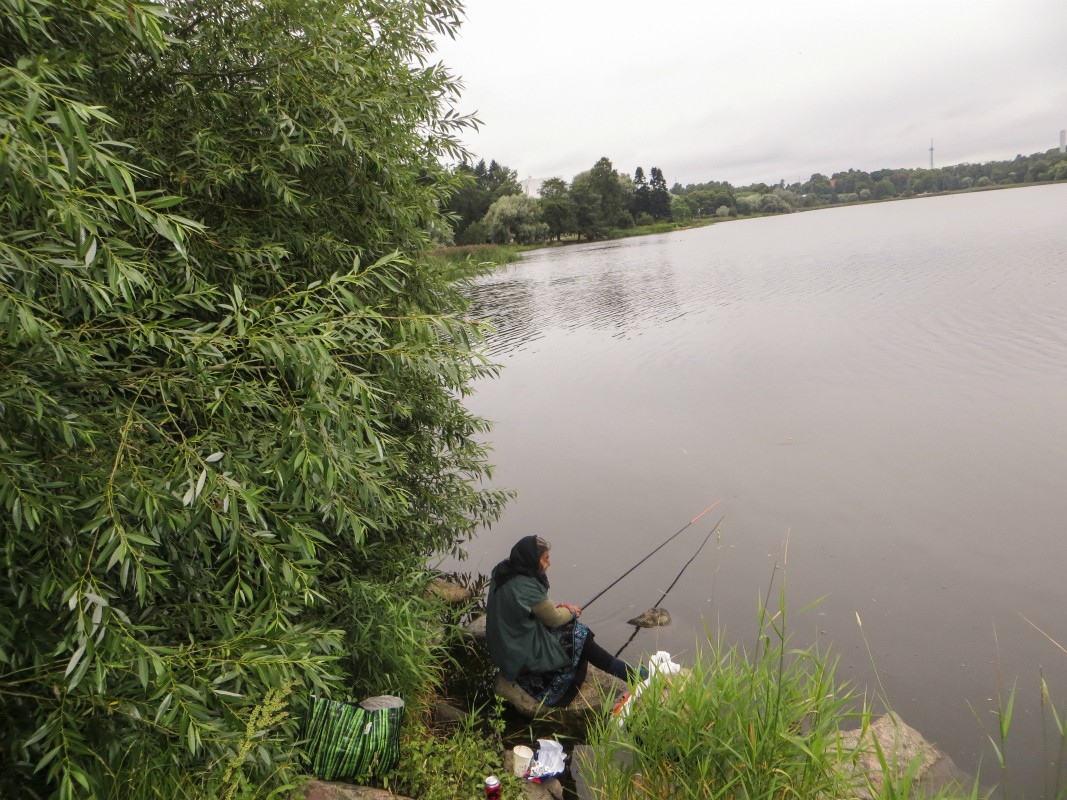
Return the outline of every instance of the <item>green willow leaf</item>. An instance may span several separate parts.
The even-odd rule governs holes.
[[[15,755],[0,773],[0,797],[206,797],[256,785],[266,797],[300,769],[292,746],[311,687],[343,686],[358,693],[421,692],[438,676],[435,608],[422,600],[427,556],[456,551],[483,525],[496,520],[507,494],[478,486],[488,469],[480,422],[459,401],[486,369],[476,354],[480,329],[467,321],[463,279],[422,260],[452,183],[441,164],[459,152],[465,117],[451,115],[459,81],[446,70],[420,69],[434,36],[457,25],[457,1],[264,0],[147,2],[143,0],[0,0],[0,414],[0,537],[5,583],[0,589],[0,688],[8,724],[0,727],[0,751]],[[257,750],[225,775],[247,735]]]

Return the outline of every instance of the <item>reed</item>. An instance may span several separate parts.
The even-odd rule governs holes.
[[[705,629],[706,640],[697,647],[690,670],[681,676],[658,677],[640,698],[623,727],[613,717],[599,721],[590,732],[591,753],[586,778],[599,798],[702,798],[794,798],[871,796],[885,800],[912,796],[916,769],[908,769],[899,777],[876,787],[856,767],[856,754],[842,744],[842,730],[869,725],[871,711],[858,695],[836,677],[836,659],[815,646],[799,648],[790,645],[786,624],[787,610],[783,591],[774,612],[761,600],[757,643],[753,649],[724,643],[724,636]],[[886,754],[879,753],[884,772],[891,774]]]
[[[513,262],[520,259],[522,250],[532,248],[522,248],[516,245],[501,245],[486,244],[482,245],[463,245],[437,248],[429,252],[429,258],[440,263],[460,265],[470,263],[478,265],[490,264],[495,265]]]

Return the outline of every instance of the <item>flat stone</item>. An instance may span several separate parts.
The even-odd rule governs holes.
[[[522,715],[533,719],[574,720],[591,711],[601,710],[606,697],[615,698],[628,689],[626,683],[588,664],[586,678],[572,702],[565,707],[553,707],[541,705],[515,682],[507,680],[497,674],[494,684],[494,692],[505,699]],[[484,640],[486,635],[486,618],[483,614],[462,627],[463,636],[475,640]]]
[[[442,578],[438,578],[431,582],[426,590],[426,596],[439,598],[451,605],[459,605],[470,600],[472,596],[471,590],[456,583]]]
[[[528,781],[524,781],[523,786],[523,794],[529,800],[563,800],[563,787],[559,780],[553,778],[540,784]]]
[[[460,631],[463,636],[469,639],[476,640],[484,640],[486,637],[486,615],[481,615],[460,628]]]
[[[410,800],[382,789],[361,786],[344,782],[312,780],[303,786],[295,796],[307,800]]]
[[[873,741],[878,742],[886,761],[889,772],[894,780],[902,778],[914,761],[919,763],[912,782],[913,795],[933,795],[939,791],[955,788],[962,789],[973,786],[973,779],[957,767],[950,757],[925,740],[920,733],[892,714],[886,714],[872,723],[860,739],[861,730],[843,732],[842,737],[842,748],[857,751],[857,774],[853,775],[854,787],[851,797],[855,800],[871,800],[879,795],[887,779]]]
[[[613,700],[627,690],[627,685],[622,681],[600,670],[592,665],[588,665],[586,677],[572,701],[567,706],[557,707],[547,706],[540,703],[527,693],[515,682],[504,679],[501,675],[497,675],[494,684],[494,692],[508,701],[517,712],[531,719],[563,721],[575,721],[591,712],[600,711],[608,699]]]
[[[431,703],[430,708],[433,718],[439,722],[451,724],[462,724],[470,717],[469,713],[442,700],[438,700]]]

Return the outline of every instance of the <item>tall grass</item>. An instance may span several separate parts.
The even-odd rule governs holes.
[[[786,606],[783,591],[774,614],[761,601],[757,645],[752,649],[725,644],[723,635],[706,630],[706,642],[697,647],[690,672],[681,676],[657,677],[636,702],[623,727],[613,718],[602,719],[590,732],[591,758],[587,760],[586,778],[598,797],[612,800],[671,797],[679,800],[719,798],[842,798],[865,796],[886,799],[913,796],[919,763],[898,766],[876,741],[873,745],[885,776],[884,783],[871,781],[857,766],[858,752],[842,744],[842,730],[860,727],[865,733],[872,713],[862,698],[836,677],[836,660],[816,647],[792,648],[786,628]],[[977,797],[977,786],[968,796]]]
[[[606,798],[715,798],[848,797],[848,771],[838,768],[844,758],[839,742],[839,724],[849,717],[850,693],[835,679],[835,662],[815,649],[792,649],[785,634],[785,602],[776,615],[768,615],[761,604],[759,640],[754,652],[727,644],[707,630],[707,644],[697,649],[690,673],[669,680],[659,676],[633,706],[633,712],[622,729],[612,719],[604,720],[592,733],[591,784],[600,787],[598,794]]]
[[[472,264],[477,265],[496,265],[508,263],[520,260],[522,248],[516,245],[503,245],[483,244],[481,245],[464,245],[437,248],[429,252],[429,258],[441,264],[460,265]]]

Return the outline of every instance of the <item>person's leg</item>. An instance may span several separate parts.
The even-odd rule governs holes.
[[[594,638],[590,635],[581,654],[589,663],[621,680],[626,681],[640,677],[638,669],[627,664],[622,660],[613,656],[597,644]]]

